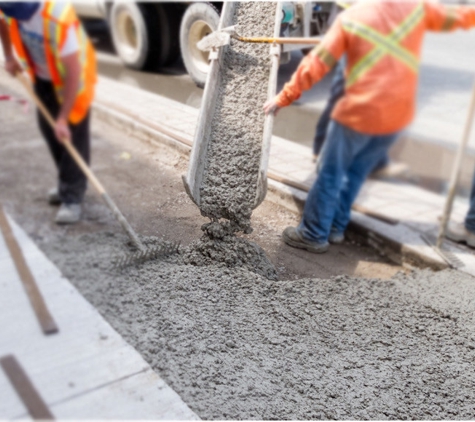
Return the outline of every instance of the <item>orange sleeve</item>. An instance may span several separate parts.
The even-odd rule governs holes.
[[[281,92],[276,96],[275,100],[279,107],[283,107],[289,105],[300,97],[303,91],[309,89],[323,78],[335,65],[346,50],[346,45],[345,34],[342,29],[341,22],[341,14],[336,20],[322,41],[322,43],[314,48],[308,55],[303,58],[298,68],[292,76],[290,81],[285,84]]]
[[[469,29],[475,26],[475,8],[466,6],[445,6],[441,4],[425,1],[425,16],[427,29],[433,31],[451,31],[457,29]]]

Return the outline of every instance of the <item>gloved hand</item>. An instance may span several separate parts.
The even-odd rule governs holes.
[[[5,64],[5,68],[8,73],[13,76],[16,76],[17,73],[21,73],[22,72],[22,68],[20,64],[16,58],[12,56],[13,57],[6,58]]]
[[[277,114],[280,109],[275,99],[273,99],[266,102],[263,107],[265,114],[268,115],[272,113],[272,114],[277,115]]]
[[[60,117],[56,120],[54,129],[56,137],[57,137],[58,141],[62,143],[69,142],[71,141],[71,133],[69,128],[67,119],[63,118],[64,117]]]

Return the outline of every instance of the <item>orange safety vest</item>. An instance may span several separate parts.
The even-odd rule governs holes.
[[[76,99],[69,116],[70,123],[77,124],[86,116],[94,96],[94,86],[97,80],[96,60],[94,49],[77,16],[72,6],[68,3],[51,1],[45,3],[42,13],[44,20],[44,44],[47,63],[52,78],[52,82],[59,102],[62,103],[64,86],[65,70],[61,60],[60,53],[66,39],[68,29],[72,26],[76,28],[79,44],[79,57],[81,68],[80,84]],[[29,73],[33,80],[35,79],[33,64],[22,42],[18,23],[15,19],[7,18],[10,30],[11,40],[19,59],[23,66]]]
[[[347,57],[345,94],[337,103],[331,117],[343,125],[361,133],[379,135],[394,133],[402,129],[410,123],[414,116],[420,56],[423,38],[426,31],[449,31],[459,28],[468,29],[475,26],[475,7],[447,7],[432,1],[373,0],[358,3],[345,11],[339,16],[324,38],[321,44],[305,57],[290,81],[277,96],[276,101],[279,106],[285,106],[299,98],[303,90],[307,90],[316,83],[333,67],[344,53]]]

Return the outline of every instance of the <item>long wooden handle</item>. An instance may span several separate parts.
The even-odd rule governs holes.
[[[78,165],[92,184],[101,195],[106,192],[104,188],[100,182],[77,151],[73,144],[68,140],[63,140],[63,144]],[[17,73],[17,77],[28,92],[42,114],[51,126],[53,129],[55,125],[55,121],[49,112],[34,91],[28,79],[24,73]]]
[[[89,167],[77,151],[73,144],[68,140],[63,140],[63,144],[74,160],[84,173],[88,179],[93,185],[109,207],[134,244],[139,250],[144,251],[147,250],[124,216],[118,208],[103,186]],[[24,86],[36,104],[38,108],[50,125],[54,128],[55,122],[53,118],[42,102],[35,93],[28,79],[24,73],[17,73],[17,77]]]
[[[448,222],[451,214],[457,186],[459,181],[462,162],[468,142],[469,141],[475,114],[475,82],[474,84],[471,96],[471,100],[467,117],[461,142],[459,146],[454,164],[452,170],[451,178],[448,193],[446,200],[436,244],[436,248],[440,248],[447,229]]]
[[[235,38],[242,42],[257,43],[265,43],[288,44],[304,44],[315,45],[321,43],[321,38],[317,37],[310,38],[298,37],[288,37],[290,38],[284,37],[277,38],[267,37],[246,37],[236,36]]]

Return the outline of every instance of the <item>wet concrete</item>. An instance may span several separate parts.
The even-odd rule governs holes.
[[[475,333],[473,319],[474,279],[455,272],[432,273],[424,272],[398,277],[388,282],[340,276],[332,279],[307,279],[273,282],[242,269],[231,270],[214,267],[178,266],[172,263],[147,264],[138,269],[130,269],[126,275],[108,274],[98,257],[120,239],[84,236],[64,246],[45,249],[84,295],[169,383],[202,419],[292,419],[472,419],[475,414],[475,387],[473,363],[475,356]],[[77,258],[86,252],[94,269],[83,276],[83,261]]]
[[[215,220],[226,218],[236,226],[236,231],[250,232],[250,219],[257,194],[259,170],[261,159],[265,116],[260,106],[266,101],[271,67],[271,58],[268,53],[268,45],[254,45],[233,40],[224,53],[223,64],[217,84],[216,105],[209,118],[210,132],[203,173],[203,180],[200,186],[200,209],[203,214]],[[268,37],[273,35],[276,3],[268,2],[250,2],[236,4],[232,23],[240,25],[243,36],[248,36],[254,29]]]

